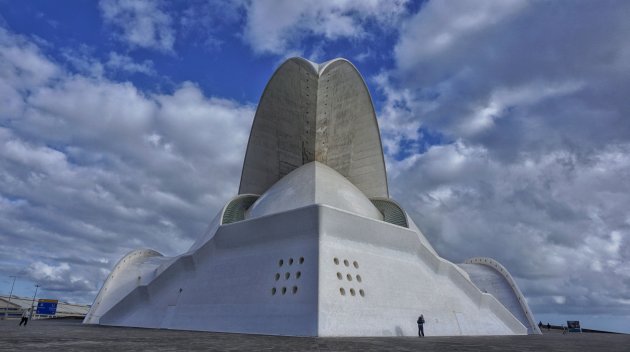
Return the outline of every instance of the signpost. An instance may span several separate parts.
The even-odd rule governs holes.
[[[12,294],[16,278],[18,277],[16,276],[8,276],[13,278],[13,282],[11,287],[11,291],[9,296],[7,305],[6,306],[4,316],[4,320],[7,320],[8,318],[8,313],[9,305],[11,302]]]
[[[57,306],[58,302],[58,300],[48,299],[39,299],[38,301],[36,314],[41,315],[50,315],[54,316],[56,313]]]

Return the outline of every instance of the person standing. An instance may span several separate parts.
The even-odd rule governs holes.
[[[28,322],[30,315],[30,313],[31,309],[29,308],[25,310],[24,311],[22,315],[21,322],[20,320],[19,326],[22,326],[23,323],[25,327],[26,326]]]
[[[424,334],[423,325],[425,322],[423,315],[421,314],[418,319],[417,321],[418,327],[418,331],[419,337],[424,337]]]

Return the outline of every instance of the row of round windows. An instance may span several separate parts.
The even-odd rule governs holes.
[[[287,265],[292,265],[297,262],[299,264],[303,264],[304,262],[304,257],[300,257],[299,259],[295,259],[291,257],[286,262]],[[284,264],[285,266],[285,260],[283,259],[281,259],[278,261],[279,267],[282,267]]]
[[[272,296],[273,295],[280,294],[284,295],[287,294],[288,290],[288,288],[287,287],[283,287],[279,289],[278,289],[275,287],[273,287],[271,291]],[[293,286],[291,289],[291,293],[295,295],[298,291],[298,287],[297,286]]]
[[[335,265],[340,265],[340,261],[337,257],[333,258],[333,261]],[[343,263],[347,268],[348,266],[349,268],[350,264],[349,260],[345,259],[344,258]],[[353,261],[352,264],[354,267],[354,268],[358,269],[359,267],[359,265],[357,261]]]
[[[291,273],[290,272],[286,272],[284,275],[284,279],[288,281],[291,277]],[[294,274],[294,278],[298,280],[301,276],[302,275],[300,271],[298,271]],[[275,276],[275,281],[279,281],[281,277],[281,275],[280,273],[276,273]]]
[[[353,276],[350,274],[346,274],[346,279],[349,281],[353,281]],[[355,277],[357,282],[362,282],[362,278],[360,274],[359,276],[358,273]],[[344,277],[343,276],[340,272],[337,272],[337,277],[339,280],[343,280]]]
[[[357,293],[356,292],[354,288],[350,288],[349,290],[349,294],[352,296],[356,296]],[[346,296],[346,292],[345,288],[340,288],[339,290],[341,295],[344,296]],[[359,289],[359,291],[358,292],[361,297],[365,297],[365,292],[363,289]]]

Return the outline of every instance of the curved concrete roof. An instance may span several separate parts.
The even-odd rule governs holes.
[[[239,194],[247,193],[262,194],[277,181],[295,169],[305,164],[316,161],[326,164],[348,179],[368,197],[388,197],[387,179],[378,124],[369,91],[357,69],[346,59],[335,59],[319,65],[302,58],[291,58],[283,63],[273,75],[263,93],[253,123],[242,172]]]
[[[330,206],[369,218],[382,220],[382,215],[367,197],[354,185],[333,169],[319,162],[311,162],[295,170],[275,184],[268,190],[251,206],[247,212],[246,218],[250,219],[287,211],[315,204],[321,204]]]
[[[488,257],[474,257],[467,260],[462,264],[458,265],[469,274],[471,280],[481,289],[485,289],[494,296],[528,329],[528,333],[533,334],[542,334],[524,296],[513,278],[507,269],[497,261]],[[505,281],[502,283],[494,277],[500,277]]]
[[[154,258],[158,258],[166,261],[170,259],[158,252],[150,249],[138,249],[130,252],[120,259],[108,276],[96,297],[90,310],[84,319],[84,323],[99,323],[100,318],[104,314],[129,293],[134,288],[137,281],[136,278],[140,275],[142,275],[142,271],[148,269],[140,264]],[[152,264],[151,268],[159,266],[160,262]]]

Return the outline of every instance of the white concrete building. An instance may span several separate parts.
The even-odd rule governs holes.
[[[386,173],[377,121],[367,87],[355,67],[348,60],[338,59],[319,65],[300,58],[292,58],[283,63],[270,80],[262,96],[253,124],[242,173],[239,194],[229,201],[203,234],[185,254],[170,258],[148,249],[135,250],[120,260],[106,280],[83,323],[91,324],[303,336],[417,336],[416,318],[422,313],[427,321],[423,329],[427,335],[492,335],[540,333],[524,298],[506,269],[490,258],[474,258],[461,265],[456,265],[440,257],[404,210],[389,197]]]

